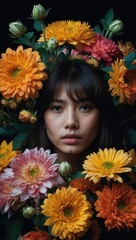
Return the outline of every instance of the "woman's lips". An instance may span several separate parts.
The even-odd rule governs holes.
[[[69,144],[75,144],[79,142],[81,138],[77,135],[73,134],[68,134],[62,137],[62,138],[64,142],[64,143]]]

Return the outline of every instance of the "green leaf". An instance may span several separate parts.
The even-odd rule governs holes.
[[[78,172],[73,173],[71,177],[73,179],[79,178],[83,178],[82,172],[80,171],[76,171]]]
[[[103,35],[103,33],[99,25],[97,25],[93,28],[95,32],[100,34]]]
[[[40,21],[36,20],[34,20],[34,22],[33,26],[36,31],[42,31],[42,25]]]
[[[127,62],[131,62],[135,60],[136,56],[136,52],[132,52],[130,53],[124,57],[125,61]]]
[[[109,24],[114,20],[114,14],[113,7],[110,8],[110,10],[109,8],[105,14],[104,18],[108,25]]]
[[[14,133],[16,132],[14,128],[9,126],[10,127],[1,127],[0,130],[0,135],[4,135],[4,136],[16,134]]]
[[[34,219],[34,223],[36,227],[41,228],[45,225],[44,224],[48,217],[47,217],[42,214],[39,214],[35,216]]]
[[[128,132],[128,138],[129,144],[134,145],[136,144],[136,131],[134,129],[130,129]]]
[[[13,145],[13,149],[18,150],[16,149],[21,149],[23,144],[25,143],[28,137],[28,132],[21,132],[14,138]]]
[[[17,240],[18,236],[19,237],[24,221],[24,220],[21,216],[17,216],[18,215],[14,216],[15,217],[9,219],[6,230],[6,239],[4,240]]]

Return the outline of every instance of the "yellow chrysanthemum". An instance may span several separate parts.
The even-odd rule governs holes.
[[[132,161],[132,160],[131,156],[127,153],[122,150],[118,150],[118,152],[115,148],[111,148],[109,149],[105,148],[104,150],[98,149],[100,150],[96,153],[93,153],[87,156],[86,159],[83,164],[83,170],[84,168],[83,174],[87,174],[85,176],[85,178],[89,178],[95,183],[99,182],[101,178],[106,177],[107,180],[113,179],[114,181],[116,180],[120,182],[123,182],[122,178],[117,174],[119,173],[130,172],[131,170],[131,168],[126,166]]]
[[[45,29],[46,40],[48,41],[49,39],[53,37],[57,39],[59,45],[62,45],[67,42],[70,44],[75,45],[84,43],[88,45],[94,42],[94,39],[95,33],[89,24],[86,22],[81,23],[81,21],[63,20],[65,21],[56,21],[48,25]],[[39,42],[43,42],[43,36],[42,34],[38,41]]]
[[[118,45],[120,50],[122,51],[124,56],[125,56],[132,52],[132,51],[136,51],[134,45],[130,42],[129,41],[124,43],[122,42],[124,41],[118,41]]]
[[[92,217],[92,213],[91,209],[92,207],[91,202],[87,201],[86,196],[79,191],[75,188],[69,187],[68,188],[62,187],[61,189],[57,189],[55,193],[53,194],[48,194],[48,198],[44,200],[44,205],[41,206],[42,210],[42,213],[49,218],[46,220],[44,225],[48,226],[52,226],[52,234],[54,237],[58,237],[60,239],[70,239],[74,240],[76,236],[80,236],[81,234],[87,230],[90,224],[90,218]]]
[[[5,53],[2,54],[2,58],[0,60],[0,91],[2,94],[4,98],[15,98],[18,100],[22,100],[20,99],[27,100],[30,96],[30,98],[34,98],[38,97],[38,90],[42,88],[42,80],[46,80],[47,78],[47,74],[43,71],[46,67],[44,63],[40,61],[40,56],[38,51],[32,51],[32,48],[25,49],[20,45],[17,49],[16,51],[9,48],[7,49]]]
[[[112,64],[112,68],[113,72],[109,72],[110,78],[108,82],[109,86],[109,91],[111,91],[111,95],[117,97],[119,97],[119,102],[124,103],[124,104],[127,103],[132,105],[135,103],[136,99],[136,70],[129,70],[125,67],[124,62],[124,60],[120,59],[121,60],[116,60],[115,63]]]
[[[0,171],[10,163],[13,158],[17,155],[17,152],[15,151],[13,151],[13,141],[12,141],[8,144],[5,140],[1,143],[0,148]]]

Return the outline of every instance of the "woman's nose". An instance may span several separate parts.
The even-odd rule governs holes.
[[[78,129],[79,127],[79,123],[77,115],[75,111],[73,110],[68,110],[66,115],[64,127],[67,129]]]

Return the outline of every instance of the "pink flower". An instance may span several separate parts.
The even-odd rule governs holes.
[[[4,213],[8,212],[8,214],[9,218],[12,213],[12,209],[14,209],[14,205],[16,209],[17,209],[19,198],[19,196],[15,196],[15,197],[10,196],[10,194],[13,189],[12,180],[14,179],[11,178],[7,179],[0,179],[0,208],[2,213]]]
[[[59,168],[59,164],[55,164],[55,162],[57,158],[57,154],[50,154],[50,150],[46,150],[46,151],[42,148],[39,149],[35,148],[30,150],[28,149],[25,150],[24,153],[18,154],[16,158],[14,158],[10,165],[10,168],[6,169],[5,168],[5,173],[1,174],[1,178],[6,179],[10,178],[11,173],[15,174],[14,175],[12,182],[13,189],[10,193],[10,196],[20,196],[21,203],[27,200],[28,199],[32,198],[37,202],[38,202],[40,197],[43,197],[47,195],[47,190],[52,188],[53,187],[59,187],[65,184],[64,180],[62,178],[59,174],[58,170]],[[6,175],[7,172],[7,177]]]
[[[95,37],[95,43],[90,44],[89,46],[84,44],[82,46],[82,51],[86,52],[91,53],[92,57],[96,58],[98,60],[105,60],[109,65],[112,62],[117,58],[122,58],[123,56],[123,54],[119,48],[117,44],[116,44],[110,39],[108,39],[103,36],[99,34],[96,34]]]

